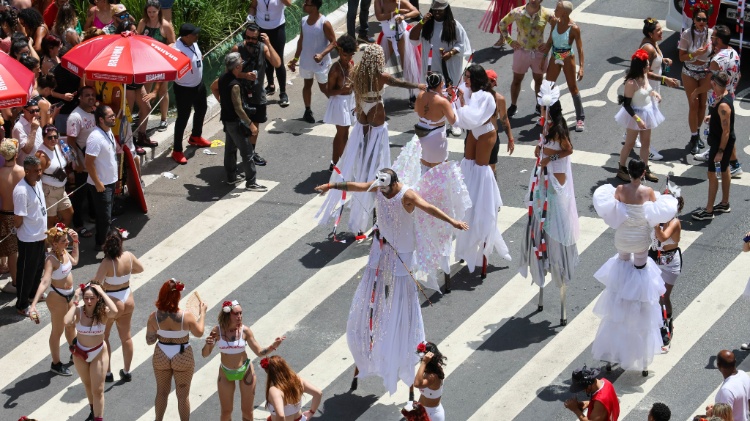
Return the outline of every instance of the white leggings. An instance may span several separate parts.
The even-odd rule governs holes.
[[[620,260],[630,261],[632,257],[634,266],[641,267],[645,265],[647,261],[648,257],[648,250],[636,253],[630,253],[618,252]]]

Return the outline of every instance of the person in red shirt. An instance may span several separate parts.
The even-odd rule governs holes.
[[[65,4],[69,2],[69,0],[56,0],[49,4],[46,8],[43,13],[43,19],[48,28],[52,28],[55,22],[59,9]]]
[[[584,368],[581,373],[581,377],[577,383],[584,388],[586,395],[590,397],[589,401],[579,402],[575,396],[565,401],[564,406],[575,414],[580,421],[618,421],[620,411],[618,398],[611,382],[606,379],[597,379],[601,370],[594,368]],[[584,410],[588,410],[584,416]]]

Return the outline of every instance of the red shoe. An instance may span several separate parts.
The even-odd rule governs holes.
[[[190,136],[188,142],[190,145],[201,148],[202,147],[209,147],[211,146],[211,142],[206,139],[202,137],[200,137]]]
[[[187,164],[187,160],[182,152],[174,151],[173,150],[172,157],[176,163],[183,165]]]

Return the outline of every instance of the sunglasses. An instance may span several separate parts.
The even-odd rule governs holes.
[[[48,139],[53,140],[58,140],[59,138],[59,136],[57,135],[50,135],[45,137]]]
[[[129,13],[123,13],[119,15],[116,15],[117,18],[122,20],[130,17]]]
[[[28,111],[28,112],[33,114],[34,113],[40,113],[40,109],[39,108],[31,109],[27,108],[26,111]]]
[[[708,22],[708,18],[695,17],[697,18],[693,19],[697,22]]]

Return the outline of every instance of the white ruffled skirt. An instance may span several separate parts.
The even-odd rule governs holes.
[[[653,129],[660,125],[665,119],[659,109],[656,101],[652,101],[650,105],[642,108],[634,108],[635,113],[642,119],[647,129]],[[615,116],[616,122],[625,128],[640,131],[640,129],[635,119],[628,114],[624,107],[622,107]]]
[[[347,342],[359,372],[358,377],[363,378],[374,375],[382,378],[386,389],[392,394],[396,392],[398,379],[409,385],[413,383],[415,372],[415,367],[419,360],[416,350],[417,345],[425,340],[424,327],[416,284],[404,267],[401,260],[409,266],[413,265],[413,252],[397,254],[391,246],[384,244],[382,250],[379,242],[373,241],[366,269],[354,296],[350,309],[347,325]]]
[[[353,111],[355,107],[354,93],[347,95],[334,95],[329,98],[325,115],[323,119],[323,123],[341,126],[351,126],[354,120],[353,115]]]
[[[391,163],[387,123],[377,127],[367,126],[369,130],[366,135],[362,123],[356,122],[352,129],[344,151],[336,166],[340,173],[334,171],[331,175],[329,183],[346,181],[351,182],[365,182],[374,180],[378,170],[389,167]],[[375,204],[375,192],[346,192],[347,200],[353,197],[349,202],[350,212],[348,226],[352,232],[365,232],[370,226],[372,222],[372,214]],[[327,225],[333,217],[337,215],[344,201],[342,192],[333,190],[328,193],[323,204],[314,217],[320,225]]]
[[[472,204],[471,208],[467,210],[465,220],[469,226],[469,231],[458,231],[456,245],[456,259],[464,259],[470,272],[477,266],[481,266],[483,256],[489,257],[494,250],[504,259],[510,261],[511,257],[507,246],[497,225],[498,212],[502,205],[499,189],[494,175],[490,167],[476,165],[475,161],[463,158],[460,165]]]
[[[646,259],[646,266],[642,269],[635,268],[632,260],[623,260],[616,255],[606,262],[593,276],[606,286],[594,308],[594,313],[602,319],[592,346],[592,354],[595,359],[619,364],[624,370],[646,370],[653,360],[654,355],[661,354],[662,338],[659,330],[663,322],[658,298],[666,291],[659,267],[650,259]]]

